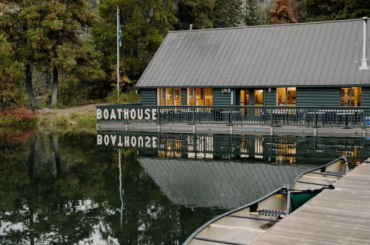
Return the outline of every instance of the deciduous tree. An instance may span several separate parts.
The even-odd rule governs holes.
[[[289,0],[276,0],[275,6],[274,8],[270,13],[273,24],[280,24],[293,23],[297,23],[297,22],[294,18],[292,8]]]

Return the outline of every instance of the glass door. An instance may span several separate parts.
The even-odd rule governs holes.
[[[249,90],[241,90],[240,93],[240,106],[249,106]],[[241,116],[248,116],[249,114],[249,109],[245,108],[242,108],[240,112],[241,114]]]

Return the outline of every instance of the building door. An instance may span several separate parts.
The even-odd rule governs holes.
[[[254,98],[255,106],[260,106],[260,108],[256,108],[255,111],[255,116],[261,116],[261,115],[260,111],[264,109],[262,107],[264,104],[264,96],[263,89],[259,89],[261,90],[255,90],[254,93]]]
[[[249,103],[249,90],[240,90],[240,106],[247,106],[251,105]],[[249,109],[247,108],[241,108],[240,110],[241,116],[248,116],[249,114]]]

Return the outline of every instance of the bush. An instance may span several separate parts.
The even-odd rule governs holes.
[[[37,119],[35,115],[32,110],[27,110],[26,108],[22,107],[23,108],[11,109],[13,108],[2,109],[0,112],[0,126],[16,126],[20,127],[27,126],[35,126],[36,124]]]
[[[118,104],[125,103],[129,104],[140,103],[140,95],[136,93],[136,89],[132,89],[128,92],[130,93],[125,93],[121,92],[119,96],[119,102],[117,99],[117,91],[114,90],[109,93],[106,99],[108,104]]]

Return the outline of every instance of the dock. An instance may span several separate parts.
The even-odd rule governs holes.
[[[364,162],[334,184],[336,190],[325,190],[267,231],[250,244],[254,245],[268,245],[311,244],[320,245],[343,244],[370,244],[370,158]]]
[[[133,123],[128,124],[121,122],[117,123],[97,123],[97,131],[119,131],[126,132],[124,131],[137,132],[150,132],[173,133],[195,133],[218,134],[251,134],[274,135],[285,135],[308,136],[327,136],[366,137],[370,136],[370,129],[350,128],[312,128],[301,126],[290,126],[274,127],[259,125],[246,125],[232,126],[209,124],[211,125],[191,125],[179,123],[177,124],[155,124]]]

